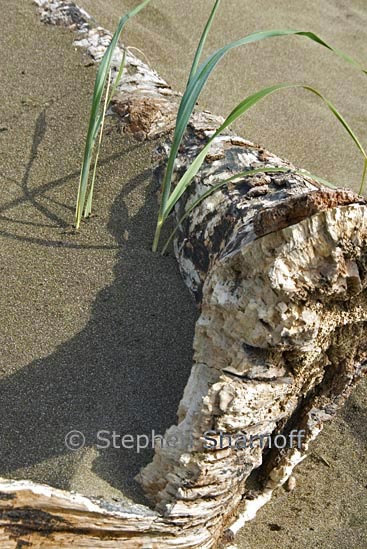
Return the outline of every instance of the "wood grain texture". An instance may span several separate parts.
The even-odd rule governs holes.
[[[218,182],[246,169],[263,168],[263,173],[241,178],[204,199],[181,225],[173,248],[184,280],[196,298],[200,311],[194,338],[195,362],[178,410],[178,421],[165,435],[179,443],[157,447],[154,459],[138,476],[154,510],[139,505],[122,507],[25,481],[0,480],[0,542],[2,548],[37,547],[211,548],[228,539],[270,499],[274,489],[286,482],[296,465],[305,458],[309,443],[318,435],[325,421],[331,419],[365,371],[367,347],[364,335],[367,319],[367,210],[365,200],[346,189],[328,190],[307,175],[295,174],[292,164],[242,138],[229,133],[216,139],[199,174],[177,205],[175,215],[178,220],[193,201]],[[156,73],[128,51],[127,66],[112,110],[119,114],[124,130],[141,139],[158,138],[156,176],[161,179],[167,158],[179,97]],[[73,4],[56,0],[37,0],[43,21],[77,30],[76,45],[83,47],[96,62],[100,61],[111,36],[106,30],[95,27],[90,16]],[[222,120],[204,111],[193,114],[177,163],[174,184]],[[303,432],[300,447],[261,447],[261,437],[281,435],[288,441],[292,432]],[[253,446],[231,447],[227,438],[220,448],[221,434],[255,436]],[[204,434],[210,431],[217,446],[204,449]],[[114,76],[124,53],[121,45],[114,54]],[[269,167],[287,168],[287,174],[266,173]],[[242,515],[236,510],[242,502]]]

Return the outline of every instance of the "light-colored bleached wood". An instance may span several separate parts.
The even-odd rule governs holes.
[[[287,481],[297,463],[305,458],[308,445],[319,433],[324,422],[332,418],[364,371],[367,347],[363,333],[366,325],[367,243],[367,210],[364,200],[347,190],[329,191],[306,176],[295,175],[291,164],[241,138],[229,134],[216,140],[197,179],[175,209],[178,220],[186,207],[213,184],[247,168],[264,167],[264,174],[242,179],[207,198],[181,226],[174,248],[183,277],[202,310],[194,334],[195,362],[178,410],[178,423],[166,433],[179,444],[158,448],[153,460],[138,477],[154,507],[112,505],[30,482],[0,481],[0,546],[5,548],[28,547],[169,548],[211,548],[230,538],[270,499],[274,489]],[[159,137],[157,176],[161,177],[169,146],[169,132],[173,127],[179,96],[151,69],[128,51],[126,70],[113,109],[121,115],[124,128],[139,139]],[[37,0],[43,21],[76,29],[76,42],[98,63],[112,35],[100,28],[95,28],[86,12],[67,2],[56,0]],[[303,431],[302,446],[266,452],[259,445],[239,450],[228,447],[204,450],[203,435],[208,430],[236,435],[239,431],[248,435],[289,434],[292,430]],[[177,165],[177,173],[182,172],[221,120],[208,112],[194,114]],[[289,173],[278,175],[266,173],[266,167],[288,167]],[[124,50],[117,48],[114,58],[114,77]],[[246,481],[251,474],[251,492]]]

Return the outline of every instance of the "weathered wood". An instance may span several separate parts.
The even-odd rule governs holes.
[[[138,477],[156,510],[138,505],[121,507],[29,482],[0,481],[0,547],[81,547],[210,548],[217,545],[225,528],[228,539],[269,500],[274,489],[289,478],[294,467],[305,457],[308,445],[340,407],[365,369],[367,345],[363,336],[367,318],[366,296],[367,274],[367,209],[364,199],[347,190],[329,191],[308,177],[293,174],[293,165],[233,134],[218,138],[189,191],[178,204],[175,212],[178,220],[187,205],[215,183],[245,169],[264,167],[264,174],[247,177],[205,199],[182,224],[174,248],[184,280],[193,293],[202,311],[195,330],[195,362],[178,411],[178,424],[170,428],[165,436],[177,442],[157,449],[153,460]],[[179,96],[151,69],[128,52],[126,69],[113,109],[121,116],[124,129],[140,139],[160,136],[158,177],[160,178],[169,147],[169,132],[173,127]],[[111,35],[102,28],[95,28],[89,15],[71,3],[57,0],[37,0],[44,21],[73,28],[80,33],[75,44],[85,48],[95,61],[100,61]],[[220,440],[220,431],[234,436],[239,432],[260,436],[304,431],[301,447],[262,449],[259,440],[253,446],[240,449],[227,447],[204,450],[203,437],[208,430],[218,433],[211,439]],[[200,111],[193,116],[177,164],[177,178],[221,120]],[[289,173],[278,175],[266,173],[266,168],[277,166],[289,168]],[[123,53],[117,47],[114,58],[115,75]],[[247,481],[250,474],[256,490],[249,491]],[[236,515],[239,502],[244,503],[242,516]]]

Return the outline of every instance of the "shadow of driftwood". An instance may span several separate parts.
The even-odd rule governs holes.
[[[162,433],[176,419],[176,410],[192,365],[192,340],[196,313],[195,306],[181,280],[174,259],[151,254],[150,247],[156,213],[156,197],[151,185],[146,187],[152,172],[148,169],[126,185],[112,206],[108,228],[120,246],[114,271],[114,282],[99,293],[92,307],[90,320],[83,330],[49,356],[35,361],[0,382],[1,435],[0,470],[2,476],[13,477],[15,470],[29,468],[53,458],[51,466],[61,469],[49,475],[47,481],[60,488],[73,489],[72,469],[58,465],[58,460],[71,459],[83,463],[83,453],[71,453],[65,446],[65,435],[74,428],[84,434],[87,447],[97,447],[97,432],[102,430],[119,435],[131,434],[134,438],[139,434]],[[134,449],[110,448],[98,450],[92,465],[93,472],[126,495],[138,498],[139,492],[133,477],[152,457],[151,447],[138,454]],[[139,184],[145,189],[145,205],[134,218],[129,218],[123,199]],[[38,136],[32,151],[42,137],[42,125],[45,120],[41,117],[38,122]],[[128,242],[123,238],[127,230],[130,236]],[[36,481],[46,480],[32,477]]]
[[[360,383],[356,390],[348,400],[344,408],[341,413],[341,416],[347,424],[354,436],[360,444],[367,446],[367,433],[365,427],[367,423],[367,410],[366,406],[367,400],[367,380],[365,377]]]
[[[0,475],[17,477],[29,468],[28,478],[66,489],[74,489],[75,468],[91,467],[95,475],[126,495],[142,502],[141,495],[133,477],[152,457],[152,433],[160,434],[175,421],[176,410],[192,364],[192,341],[196,310],[180,278],[173,258],[162,258],[149,252],[156,214],[155,189],[148,185],[152,171],[146,170],[128,182],[117,196],[111,209],[108,227],[116,242],[118,253],[114,270],[114,282],[99,293],[92,307],[90,320],[82,331],[47,357],[34,361],[16,373],[0,381]],[[29,174],[45,132],[46,123],[44,111],[38,116],[29,160],[21,184],[23,196],[0,208],[0,214],[29,200],[39,214],[61,228],[67,223],[53,212],[52,203],[60,205],[59,196],[48,196],[50,208],[40,208],[37,199],[47,192],[61,187],[78,174],[73,173],[29,191],[28,186]],[[364,410],[354,401],[349,403],[343,415],[358,439],[365,441],[361,420]],[[84,451],[72,453],[65,445],[65,436],[72,430],[78,430],[85,436],[86,448],[95,448],[92,459],[84,460]],[[69,241],[60,242],[1,232],[3,236],[29,242],[35,246],[61,246],[84,249],[98,246]],[[129,194],[138,188],[145,189],[145,204],[134,218],[129,217],[125,202]],[[113,448],[113,434],[117,435],[115,447],[121,444],[120,436],[132,435],[130,445],[135,446],[137,435],[147,435],[150,446],[137,454],[136,448]],[[100,162],[102,166],[121,157],[124,153],[110,155]],[[35,467],[48,461],[47,473],[40,474]],[[97,444],[106,445],[107,438],[110,448],[97,449]],[[102,440],[98,440],[99,431],[104,431]],[[139,145],[129,145],[130,152]],[[87,492],[93,493],[93,485]],[[124,239],[128,231],[129,240]]]

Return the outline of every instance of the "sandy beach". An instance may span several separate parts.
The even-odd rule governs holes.
[[[232,51],[220,64],[211,77],[201,98],[200,106],[222,116],[227,115],[240,100],[264,87],[283,82],[306,83],[318,89],[339,108],[362,141],[367,139],[367,115],[365,106],[366,80],[363,75],[328,51],[301,37],[283,37],[252,44]],[[261,103],[247,113],[235,126],[237,132],[256,143],[260,143],[273,152],[314,173],[342,185],[357,188],[361,178],[363,165],[360,154],[344,131],[325,106],[309,93],[298,89],[279,93]],[[366,57],[367,11],[364,0],[311,0],[305,3],[300,0],[280,0],[274,3],[267,0],[259,5],[241,0],[223,0],[204,49],[204,57],[231,41],[260,30],[291,28],[303,30],[312,30],[333,46],[356,58],[364,66]],[[154,0],[126,29],[124,36],[126,42],[139,48],[146,54],[152,67],[177,90],[182,91],[186,83],[193,56],[202,31],[213,4],[212,0],[187,0],[184,4],[179,0]],[[135,4],[135,0],[109,1],[107,10],[104,0],[81,0],[80,5],[92,14],[100,24],[114,30],[120,16]]]
[[[96,195],[96,217],[86,224],[77,236],[70,234],[95,68],[72,45],[72,32],[45,26],[39,22],[37,10],[30,2],[17,1],[6,7],[7,27],[1,38],[3,56],[1,98],[1,154],[1,300],[1,444],[0,473],[5,477],[28,478],[91,495],[120,498],[127,496],[141,497],[133,477],[151,458],[152,450],[139,454],[131,451],[111,448],[99,453],[95,450],[96,432],[106,429],[122,434],[161,433],[175,420],[177,407],[192,364],[192,342],[196,308],[181,280],[174,257],[161,259],[150,252],[157,202],[150,171],[151,147],[127,141],[111,127],[107,129],[100,166],[100,185]],[[74,428],[85,433],[87,447],[83,452],[69,452],[64,443],[65,435]]]
[[[77,235],[70,232],[95,72],[85,55],[72,45],[72,32],[40,24],[36,6],[29,0],[2,1],[0,113],[0,264],[1,268],[0,477],[28,479],[106,499],[145,501],[133,477],[152,458],[151,448],[139,453],[120,449],[96,450],[96,432],[105,429],[122,434],[162,434],[175,420],[177,407],[191,368],[193,330],[198,311],[180,277],[174,257],[155,257],[150,250],[157,208],[156,188],[152,181],[151,156],[154,144],[140,144],[122,135],[116,121],[108,120],[97,185],[95,215]],[[236,541],[239,548],[361,548],[367,546],[367,511],[366,458],[367,384],[363,382],[333,424],[327,426],[311,449],[310,456],[296,469],[297,487],[291,494],[282,490],[241,533]],[[266,85],[287,81],[308,83],[320,89],[343,113],[363,142],[367,143],[366,78],[328,52],[303,39],[295,37],[274,40],[239,50],[228,56],[208,85],[199,106],[224,116],[242,98]],[[357,189],[363,168],[359,152],[322,104],[304,91],[284,92],[257,106],[235,128],[241,135],[335,183]],[[325,40],[363,62],[366,56],[367,9],[362,0],[292,1],[266,2],[258,9],[240,0],[224,1],[207,44],[206,53],[233,39],[259,29],[292,27],[319,33]],[[143,50],[151,65],[176,89],[183,90],[193,53],[213,2],[156,0],[127,27],[123,42]],[[108,29],[114,30],[119,17],[137,1],[80,0],[79,4]],[[85,433],[86,447],[78,452],[68,451],[63,440],[73,428]]]

